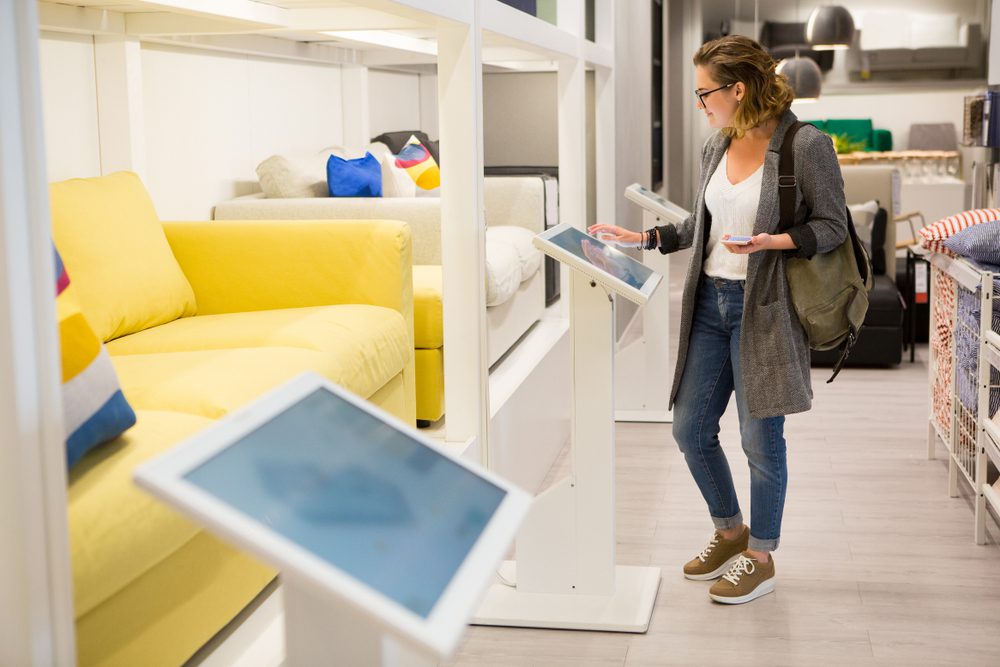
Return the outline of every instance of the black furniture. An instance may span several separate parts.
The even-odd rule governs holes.
[[[903,335],[904,331],[903,323],[905,304],[902,296],[891,279],[885,275],[875,275],[873,288],[869,295],[869,309],[857,342],[846,362],[845,366],[897,366],[902,360]],[[812,351],[812,364],[820,366],[833,365],[840,354],[837,350],[821,352]]]

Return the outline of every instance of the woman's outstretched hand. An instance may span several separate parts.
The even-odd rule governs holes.
[[[617,226],[604,224],[597,224],[588,228],[588,233],[596,236],[599,240],[623,246],[630,246],[637,247],[641,245],[642,241],[642,234],[638,232],[634,232]]]

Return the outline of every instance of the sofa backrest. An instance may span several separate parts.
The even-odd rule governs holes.
[[[896,222],[892,222],[898,213],[898,203],[895,198],[899,187],[899,173],[895,167],[883,165],[842,165],[841,170],[844,178],[846,202],[849,205],[859,204],[872,200],[879,201],[880,207],[886,209],[888,216],[884,248],[886,272],[891,280],[895,277]]]
[[[403,197],[357,198],[326,197],[277,199],[255,194],[216,204],[213,217],[218,220],[365,219],[400,220],[411,225],[413,260],[414,265],[441,265],[440,222],[440,197]],[[546,201],[544,180],[537,176],[505,176],[485,178],[484,203],[487,226],[521,226],[537,233],[545,230]]]
[[[149,196],[137,175],[131,172],[119,172],[107,176],[65,181],[49,185],[53,240],[76,287],[76,293],[81,309],[98,336],[105,341],[196,313],[194,292],[175,259]]]

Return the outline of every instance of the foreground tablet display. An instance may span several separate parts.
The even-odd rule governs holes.
[[[625,197],[643,208],[665,222],[679,224],[691,216],[690,212],[663,198],[638,183],[634,183],[625,189]]]
[[[282,570],[282,575],[322,586],[385,625],[444,656],[451,651],[510,544],[530,502],[527,495],[486,472],[456,460],[415,431],[318,376],[311,374],[301,377],[139,469],[135,476],[138,483]]]
[[[645,304],[661,280],[661,275],[622,252],[568,224],[561,224],[537,235],[534,240],[535,245],[545,253],[579,270],[597,282],[641,305]]]

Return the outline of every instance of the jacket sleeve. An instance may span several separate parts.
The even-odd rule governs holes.
[[[797,248],[786,252],[787,256],[809,258],[818,253],[826,253],[838,247],[847,236],[847,217],[843,178],[832,140],[828,135],[806,126],[796,135],[795,148],[795,159],[798,184],[810,214],[804,224],[793,226],[788,232]]]
[[[682,223],[672,223],[654,228],[658,234],[659,242],[657,247],[662,254],[666,254],[690,248],[693,244],[695,231],[697,210],[695,210]],[[705,161],[709,146],[718,134],[713,134],[703,143],[701,159],[701,178],[704,179],[706,166]],[[696,204],[699,199],[696,195]],[[699,193],[701,188],[699,184]]]

